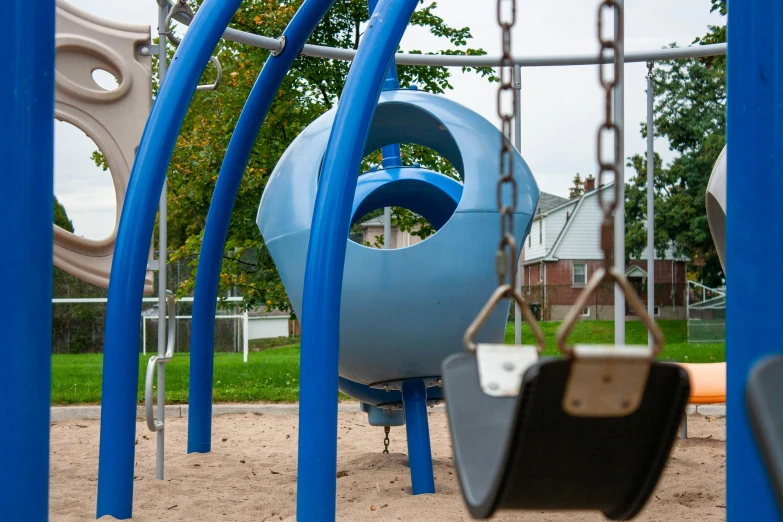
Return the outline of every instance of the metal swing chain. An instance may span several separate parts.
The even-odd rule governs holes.
[[[514,149],[512,145],[512,128],[516,113],[516,99],[519,93],[514,88],[511,30],[516,22],[516,0],[497,0],[497,20],[502,32],[502,55],[500,63],[500,83],[497,94],[497,113],[501,120],[501,144],[499,162],[499,177],[496,190],[497,205],[501,220],[500,225],[500,241],[495,257],[496,272],[498,280],[498,286],[488,301],[468,328],[463,339],[465,347],[470,351],[474,351],[478,348],[473,340],[475,336],[491,315],[498,303],[504,299],[513,299],[518,305],[524,320],[530,327],[534,335],[539,353],[543,351],[545,344],[545,337],[516,285],[517,261],[517,245],[514,233],[514,221],[518,196],[518,188],[514,173]]]
[[[606,70],[603,63],[599,64],[599,77],[600,83],[604,90],[604,121],[598,129],[597,144],[597,157],[599,168],[597,184],[599,188],[598,194],[599,204],[603,214],[603,222],[601,226],[601,248],[604,255],[604,267],[608,268],[613,261],[613,216],[618,204],[621,194],[621,186],[619,182],[614,183],[614,199],[610,202],[606,202],[603,198],[603,177],[605,173],[613,173],[615,180],[619,180],[619,174],[623,166],[620,148],[620,128],[614,120],[612,108],[614,95],[623,64],[617,52],[617,42],[615,38],[622,38],[624,27],[621,5],[614,0],[603,0],[599,6],[598,15],[598,38],[600,46],[599,56],[601,63],[609,50],[613,52],[612,75],[608,80],[605,76]],[[605,26],[604,16],[610,9],[614,9],[617,30],[608,37],[604,38],[603,31]],[[611,161],[605,161],[603,155],[603,141],[605,134],[611,132],[614,145]]]
[[[599,126],[597,139],[598,183],[598,201],[603,214],[600,235],[600,246],[603,253],[603,264],[593,275],[567,315],[557,334],[557,346],[565,356],[573,356],[573,347],[568,344],[567,339],[572,329],[579,320],[579,314],[604,281],[614,282],[620,287],[629,303],[652,336],[653,344],[652,356],[658,355],[663,350],[663,335],[656,323],[648,314],[643,303],[625,275],[614,266],[614,224],[613,217],[621,197],[620,174],[623,168],[620,146],[620,128],[613,116],[613,100],[624,62],[617,51],[617,39],[623,39],[624,23],[621,5],[615,0],[601,0],[598,11],[598,38],[600,46],[599,63],[599,81],[604,90],[604,122]],[[615,177],[613,201],[606,201],[603,196],[603,175],[611,172]],[[603,142],[605,135],[611,133],[614,145],[611,160],[606,162],[603,155]],[[614,13],[615,29],[610,36],[604,37],[603,33],[605,25],[604,17],[611,9]],[[612,77],[606,78],[607,68],[602,64],[609,51],[613,52]],[[648,64],[649,74],[652,74],[652,66]]]
[[[389,447],[390,441],[389,436],[390,430],[390,426],[385,426],[384,429],[385,434],[384,443],[384,447],[383,454],[389,454]]]
[[[496,256],[496,270],[499,287],[507,284],[514,285],[516,280],[516,242],[514,234],[514,217],[516,209],[518,187],[514,175],[514,157],[512,143],[512,127],[516,112],[516,91],[513,87],[513,65],[511,39],[511,30],[516,22],[516,0],[497,0],[497,21],[502,30],[502,55],[500,65],[500,84],[497,95],[497,113],[501,120],[500,176],[497,185],[497,204],[501,219],[500,234],[501,238]],[[509,3],[510,13],[504,13],[504,6]],[[511,202],[504,201],[504,194],[507,199],[509,191],[511,196]]]

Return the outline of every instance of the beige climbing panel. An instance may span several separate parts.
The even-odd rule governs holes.
[[[131,25],[104,20],[84,12],[61,0],[57,0],[55,95],[55,117],[80,129],[95,142],[107,161],[113,180],[116,197],[116,219],[112,235],[102,240],[92,240],[78,236],[54,226],[54,265],[81,279],[96,285],[108,288],[116,235],[124,198],[136,152],[151,108],[151,53],[141,54],[140,49],[151,44],[149,26]],[[94,81],[93,72],[100,69],[113,74],[119,85],[113,90],[105,90]],[[147,271],[144,294],[152,294],[152,272]]]

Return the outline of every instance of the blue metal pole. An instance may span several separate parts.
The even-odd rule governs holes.
[[[139,358],[138,353],[139,319],[144,278],[156,211],[172,152],[190,100],[210,56],[241,0],[206,0],[201,6],[171,64],[153,107],[139,147],[126,194],[116,241],[107,308],[104,350],[97,512],[97,517],[111,515],[119,519],[131,518],[132,514],[136,414]]]
[[[400,144],[392,144],[382,147],[382,165],[385,169],[390,168],[398,167],[402,166]],[[396,67],[396,61],[393,57],[387,71],[382,90],[387,91],[399,89],[399,84]],[[368,0],[368,4],[369,12],[372,14],[377,6],[378,0]],[[385,246],[390,248],[390,237],[385,237]],[[385,223],[391,218],[385,215]]]
[[[259,131],[271,104],[285,76],[312,32],[335,0],[306,0],[283,33],[286,38],[286,46],[278,56],[270,56],[251,91],[231,139],[218,178],[207,217],[199,260],[194,296],[190,365],[188,428],[188,452],[209,452],[211,448],[212,395],[214,343],[214,321],[223,253],[233,207],[248,160]]]
[[[414,495],[435,493],[434,477],[433,472],[428,418],[426,409],[427,405],[426,387],[422,379],[403,381],[402,392],[406,425],[409,464],[412,484],[412,491]]]
[[[356,175],[362,158],[369,128],[382,87],[383,79],[418,0],[380,0],[370,20],[347,79],[336,114],[325,156],[315,204],[306,265],[302,320],[298,475],[297,480],[297,519],[301,522],[335,521],[338,363],[341,296],[344,266],[351,209],[357,181]]]
[[[9,300],[3,308],[0,344],[4,352],[5,374],[0,384],[0,392],[6,399],[4,416],[8,420],[0,436],[0,520],[48,520],[49,433],[51,374],[51,336],[53,181],[55,16],[55,1],[6,0],[0,4],[0,31],[6,43],[3,60],[0,60],[0,105],[4,109],[0,121],[0,157],[3,161],[0,194],[0,241],[5,247],[0,262],[1,273],[13,275],[3,282],[6,296],[18,296],[17,300]]]
[[[745,395],[748,373],[757,361],[783,349],[783,330],[779,316],[779,296],[783,290],[783,283],[768,276],[763,267],[778,265],[783,254],[783,215],[780,211],[781,181],[783,177],[783,25],[783,4],[778,0],[759,0],[752,2],[732,2],[729,22],[728,75],[727,235],[727,266],[731,296],[727,304],[727,422],[727,519],[732,522],[752,520],[781,520],[769,480],[751,429],[747,412]],[[753,329],[752,336],[747,332],[750,324]]]

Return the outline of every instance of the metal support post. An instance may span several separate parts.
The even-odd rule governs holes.
[[[625,274],[625,227],[624,172],[624,66],[621,66],[616,79],[617,84],[614,90],[614,122],[618,128],[617,136],[619,153],[622,162],[620,170],[615,175],[615,181],[619,186],[617,207],[614,216],[614,265],[620,273]],[[619,285],[615,285],[614,298],[615,345],[625,345],[625,296]],[[620,62],[624,64],[624,0],[614,0],[619,7],[617,11],[620,15],[615,17],[615,25],[614,38],[616,43],[615,52],[620,56]]]
[[[335,0],[305,0],[284,32],[287,44],[284,49],[275,56],[270,56],[251,91],[233,133],[219,174],[206,220],[194,293],[189,391],[188,434],[188,453],[211,451],[212,389],[214,344],[214,325],[218,295],[220,269],[233,207],[247,163],[259,131],[279,87],[301,48]]]
[[[648,253],[647,298],[647,310],[650,317],[654,319],[655,285],[655,269],[654,214],[655,177],[654,156],[654,105],[653,62],[649,62],[647,80],[647,247]],[[653,347],[652,333],[648,331],[648,346]]]
[[[514,118],[514,131],[515,147],[519,152],[521,148],[521,70],[520,65],[515,65],[513,71],[514,76],[513,81],[513,87],[515,92],[514,101],[515,105]],[[515,302],[515,345],[522,345],[522,334],[521,329],[522,323],[520,305]],[[522,264],[523,260],[520,254],[518,260],[517,279],[515,283],[517,290],[520,290],[522,283],[522,277],[523,269]]]
[[[242,321],[243,329],[242,327],[243,353],[243,362],[246,363],[248,362],[249,348],[249,315],[247,310],[245,310],[242,317]]]
[[[3,114],[0,120],[0,156],[2,160],[2,187],[0,191],[0,218],[4,225],[0,231],[0,239],[5,248],[0,260],[1,273],[9,275],[4,282],[4,293],[17,297],[4,306],[0,345],[3,349],[5,373],[0,388],[5,399],[4,416],[8,421],[0,436],[0,517],[4,520],[48,520],[50,390],[51,386],[51,371],[53,219],[54,83],[55,73],[55,0],[36,1],[6,0],[0,4],[0,30],[4,37],[4,58],[0,63],[0,104]]]
[[[414,495],[435,493],[434,479],[432,463],[430,437],[428,424],[426,387],[422,379],[404,381],[402,387],[403,402],[405,415],[409,463],[412,486],[412,491]]]
[[[756,0],[755,2],[731,2],[727,93],[727,180],[726,259],[731,296],[727,301],[726,340],[727,370],[727,518],[728,522],[751,521],[778,521],[782,519],[771,483],[750,425],[746,400],[746,392],[749,372],[760,359],[783,351],[783,331],[779,315],[779,297],[783,290],[783,282],[776,278],[769,278],[764,268],[778,265],[783,254],[783,215],[780,211],[780,197],[783,180],[783,31],[780,23],[783,18],[783,3],[778,0]]]
[[[158,357],[165,358],[167,347],[167,332],[166,328],[167,298],[167,184],[164,180],[159,202],[158,277]],[[157,366],[157,417],[162,427],[156,432],[156,480],[164,480],[165,434],[165,362]],[[167,39],[165,33],[168,29],[165,23],[170,6],[168,2],[162,2],[159,6],[158,30],[159,42],[159,79],[161,83],[165,80],[167,69]],[[175,316],[168,317],[168,321],[176,321]]]

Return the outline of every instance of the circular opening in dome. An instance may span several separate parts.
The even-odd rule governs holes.
[[[82,131],[70,123],[55,121],[54,191],[59,205],[55,210],[55,224],[68,231],[91,240],[101,240],[110,236],[114,230],[116,219],[116,198],[113,178],[95,142]]]
[[[436,232],[431,223],[419,214],[403,207],[390,207],[391,220],[389,249],[397,249],[412,246],[425,240]],[[386,218],[383,207],[372,211],[357,219],[350,229],[349,239],[354,242],[367,247],[382,249],[386,248],[385,226]]]
[[[413,143],[403,143],[379,148],[365,155],[362,162],[360,175],[386,168],[390,165],[398,165],[402,167],[419,167],[439,173],[461,182],[462,176],[455,166],[445,157],[429,147]]]

